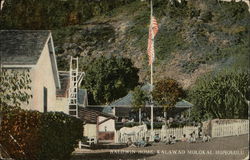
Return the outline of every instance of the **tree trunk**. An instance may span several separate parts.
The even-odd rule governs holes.
[[[142,120],[141,112],[141,108],[139,108],[139,123],[141,126],[141,118]]]
[[[166,127],[167,125],[167,113],[164,109],[164,123]]]

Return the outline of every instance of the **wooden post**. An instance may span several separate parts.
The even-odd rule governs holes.
[[[139,124],[141,125],[142,122],[141,121],[142,118],[141,113],[141,108],[139,108]]]
[[[97,116],[97,120],[96,129],[96,140],[98,144],[99,134],[99,116]]]
[[[81,141],[79,141],[78,146],[79,144],[79,149],[81,149]]]

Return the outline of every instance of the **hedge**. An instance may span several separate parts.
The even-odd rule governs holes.
[[[5,147],[12,158],[16,159],[43,160],[58,159],[62,160],[65,159],[69,159],[70,156],[77,144],[78,140],[82,138],[83,125],[81,120],[74,117],[72,117],[61,112],[55,112],[41,113],[37,111],[18,110],[3,114],[3,118],[2,123],[0,129],[0,143]]]

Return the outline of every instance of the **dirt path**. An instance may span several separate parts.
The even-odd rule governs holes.
[[[243,160],[248,155],[249,143],[248,139],[248,135],[241,135],[243,136],[238,136],[219,138],[212,139],[211,142],[203,143],[200,142],[198,143],[177,142],[176,144],[171,145],[167,145],[160,143],[153,144],[153,146],[143,148],[129,147],[123,149],[113,150],[99,150],[82,153],[74,153],[72,160],[78,160],[82,159],[87,160],[131,160],[165,160],[163,159],[172,160],[225,160]]]

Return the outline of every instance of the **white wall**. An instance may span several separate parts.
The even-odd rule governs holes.
[[[111,119],[99,125],[99,130],[100,132],[109,131],[115,131],[115,123],[114,119]],[[101,116],[100,116],[99,117],[99,122],[100,122],[104,120],[108,118]],[[106,127],[106,131],[105,129]]]
[[[96,124],[85,124],[84,127],[84,136],[91,137],[95,137],[96,139]]]
[[[45,47],[44,47],[41,55],[36,65],[32,70],[31,72],[32,82],[32,86],[33,100],[31,104],[31,109],[38,110],[38,111],[43,112],[43,105],[44,107],[43,98],[43,88],[46,87],[47,89],[47,94],[48,98],[47,101],[48,111],[52,111],[56,104],[56,87],[54,79],[51,61],[49,51],[48,43],[46,43]]]
[[[68,98],[66,97],[57,97],[56,99],[55,106],[51,108],[50,112],[51,111],[60,111],[65,113],[66,114],[70,113],[69,112],[68,102]]]

